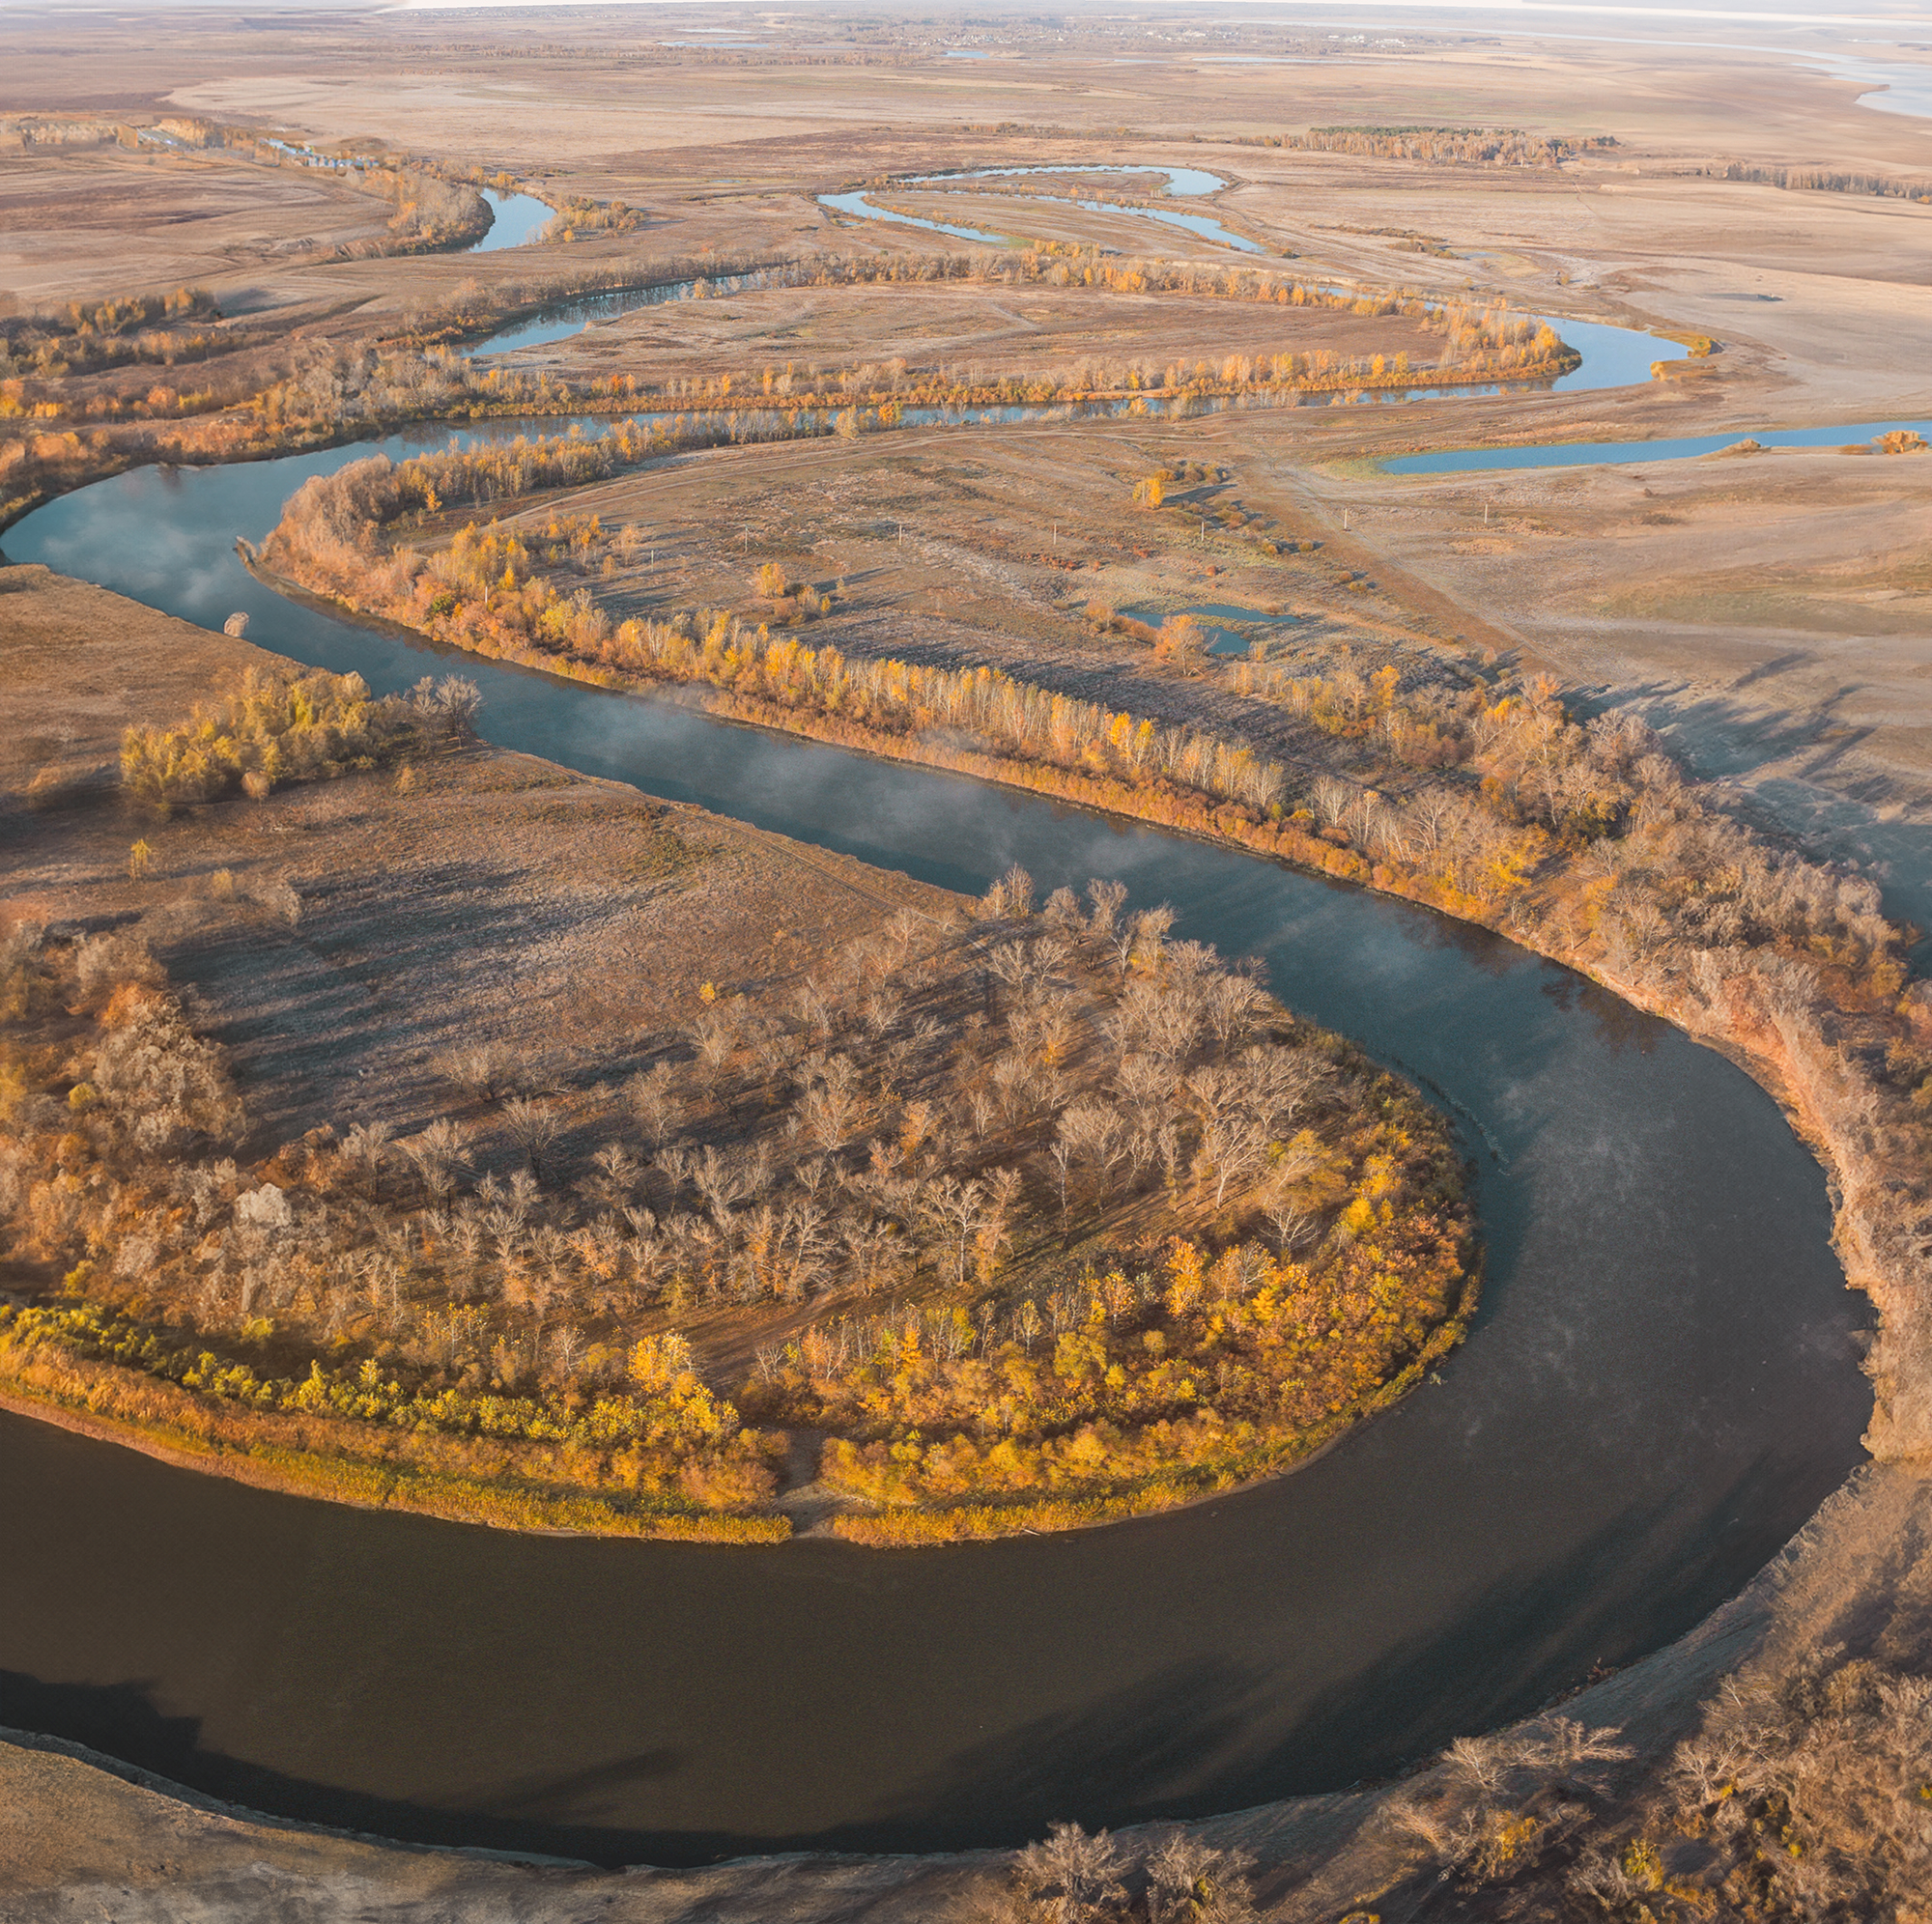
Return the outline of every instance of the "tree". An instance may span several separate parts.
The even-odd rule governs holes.
[[[1150,1924],[1248,1924],[1256,1915],[1251,1885],[1245,1874],[1254,1860],[1245,1853],[1220,1851],[1201,1843],[1177,1828],[1147,1858],[1148,1890],[1147,1906]]]
[[[1063,1112],[1058,1122],[1054,1160],[1065,1175],[1065,1160],[1070,1160],[1087,1172],[1100,1197],[1104,1198],[1110,1189],[1112,1173],[1126,1151],[1126,1133],[1117,1113],[1101,1103],[1074,1103]],[[1058,1152],[1063,1144],[1067,1154],[1064,1160]]]
[[[674,1091],[675,1072],[669,1061],[660,1061],[648,1071],[634,1076],[625,1084],[625,1091],[633,1110],[654,1148],[661,1148],[668,1136],[673,1133],[682,1121],[684,1105]]]
[[[1112,936],[1120,911],[1127,896],[1126,887],[1118,881],[1094,879],[1087,884],[1087,895],[1092,906],[1091,928],[1094,937],[1105,940]]]
[[[373,1177],[388,1155],[392,1130],[386,1122],[361,1122],[351,1128],[344,1139],[341,1152],[345,1161],[360,1166],[368,1176]]]
[[[1121,1851],[1105,1829],[1089,1836],[1078,1824],[1055,1824],[1047,1839],[1034,1844],[1017,1853],[1013,1866],[1014,1881],[1033,1905],[1036,1915],[1051,1924],[1095,1924],[1111,1907],[1124,1903],[1125,1893],[1118,1874],[1125,1867]]]
[[[495,1042],[479,1042],[449,1049],[436,1060],[436,1068],[444,1078],[478,1100],[488,1099],[507,1085],[512,1065],[509,1052]]]
[[[429,1196],[440,1203],[455,1190],[458,1172],[469,1166],[462,1131],[448,1118],[438,1118],[413,1137],[403,1140],[395,1147],[412,1164]]]
[[[502,1117],[513,1142],[533,1171],[545,1168],[561,1135],[561,1119],[554,1110],[527,1097],[517,1097],[504,1104]]]
[[[1173,661],[1183,665],[1203,651],[1205,645],[1203,632],[1198,621],[1191,614],[1182,613],[1170,616],[1164,620],[1156,637],[1155,652],[1157,658]]]

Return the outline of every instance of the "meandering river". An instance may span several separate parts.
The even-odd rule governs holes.
[[[1021,1840],[1061,1816],[1102,1824],[1232,1808],[1382,1773],[1672,1639],[1746,1583],[1857,1462],[1869,1399],[1854,1356],[1863,1314],[1832,1255],[1826,1184],[1767,1096],[1726,1061],[1578,977],[1477,929],[1237,854],[966,781],[718,723],[692,711],[472,660],[489,739],[968,891],[1021,861],[1045,888],[1109,874],[1179,910],[1178,933],[1262,957],[1287,1002],[1421,1079],[1457,1117],[1475,1166],[1489,1274],[1472,1339],[1412,1398],[1293,1476],[1177,1514],[1063,1537],[895,1554],[809,1540],[772,1550],[528,1538],[261,1493],[17,1418],[0,1416],[0,1722],[60,1732],[243,1804],[397,1836],[667,1863],[802,1846],[908,1851]],[[392,690],[455,664],[435,648],[281,601],[239,567],[233,537],[261,538],[297,484],[367,452],[348,449],[223,468],[130,472],[49,503],[8,531],[4,549],[211,626],[244,608],[262,644]]]
[[[1139,163],[989,168],[923,177],[901,177],[880,191],[914,192],[948,188],[960,182],[1035,175],[1165,176],[1159,191],[1179,197],[1196,197],[1219,191],[1229,184],[1220,177],[1202,170]],[[1210,216],[1154,205],[1129,205],[1072,196],[1044,194],[1019,197],[1022,204],[1041,205],[1056,201],[1092,212],[1118,214],[1179,230],[1244,253],[1260,255],[1267,251],[1261,242],[1234,232]],[[982,241],[1006,238],[982,226],[952,224],[927,217],[889,211],[874,204],[864,191],[819,195],[818,204],[853,217],[874,219]]]

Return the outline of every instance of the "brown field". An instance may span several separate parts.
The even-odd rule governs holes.
[[[902,906],[941,913],[952,899],[919,883],[521,755],[481,747],[420,767],[414,792],[400,798],[384,773],[279,790],[264,804],[218,804],[161,821],[125,802],[115,785],[121,732],[133,722],[174,721],[250,667],[281,666],[279,658],[34,568],[1,573],[0,678],[11,722],[0,759],[8,820],[0,891],[5,920],[106,928],[144,915],[173,933],[158,946],[208,1004],[211,1033],[229,1047],[262,1148],[328,1121],[376,1120],[405,1132],[446,1107],[449,1092],[426,1064],[451,1042],[489,1040],[531,1063],[539,1081],[568,1088],[644,1030],[690,1020],[703,980],[755,980],[875,927]],[[71,803],[34,815],[19,801],[34,774],[52,763],[67,775]],[[302,902],[295,926],[264,902],[282,879]],[[149,879],[128,879],[128,846],[139,837],[156,851]],[[236,881],[232,902],[213,895],[209,878],[225,867]]]
[[[220,287],[228,314],[270,303],[249,286],[304,248],[368,239],[381,233],[391,208],[320,171],[265,167],[237,156],[129,153],[106,148],[29,154],[0,162],[0,286],[17,313],[140,290],[184,285]]]
[[[753,574],[770,559],[831,597],[832,608],[801,634],[857,654],[958,665],[983,660],[1067,693],[1172,720],[1206,719],[1265,735],[1266,719],[1227,692],[1229,663],[1157,663],[1151,639],[1107,632],[1094,616],[1108,610],[1156,630],[1166,617],[1194,608],[1243,611],[1201,615],[1204,626],[1262,644],[1268,661],[1285,664],[1345,646],[1371,653],[1405,642],[1426,663],[1443,652],[1380,582],[1366,582],[1294,494],[1221,462],[1169,487],[1157,512],[1129,505],[1137,477],[1185,461],[1198,442],[1185,428],[1125,431],[1063,427],[919,431],[867,438],[856,448],[835,439],[687,456],[570,495],[569,513],[599,516],[609,529],[634,528],[636,558],[591,583],[615,617],[726,607],[759,616]],[[498,505],[509,525],[541,526],[553,509],[548,498],[518,521],[515,502]],[[1251,517],[1252,539],[1208,518],[1236,505]],[[1319,539],[1316,552],[1276,556],[1262,547]]]
[[[843,370],[904,361],[907,379],[952,369],[970,382],[976,376],[1056,377],[1085,368],[1192,362],[1211,354],[1216,369],[1227,355],[1330,353],[1342,358],[1407,353],[1417,364],[1432,364],[1441,352],[1441,336],[1399,316],[1368,318],[1322,308],[1289,310],[1259,301],[1037,287],[995,288],[968,283],[765,288],[640,309],[598,323],[582,334],[504,356],[510,364],[596,374],[648,369],[654,382],[738,372],[740,391],[757,398],[757,379],[767,368]]]

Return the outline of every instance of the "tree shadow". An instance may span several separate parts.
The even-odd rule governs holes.
[[[18,1672],[0,1670],[0,1727],[55,1737],[100,1754],[89,1761],[136,1782],[150,1774],[189,1791],[272,1819],[419,1844],[579,1859],[611,1867],[642,1862],[690,1867],[766,1846],[721,1832],[662,1836],[622,1825],[564,1820],[558,1812],[588,1794],[607,1800],[614,1820],[623,1789],[672,1774],[684,1761],[676,1750],[649,1751],[550,1779],[514,1781],[490,1795],[492,1809],[440,1808],[308,1780],[230,1756],[202,1744],[200,1717],[164,1715],[153,1703],[151,1684],[140,1681],[105,1685],[45,1682]]]
[[[1541,988],[1542,995],[1564,1013],[1579,1013],[1593,1020],[1598,1035],[1613,1056],[1630,1050],[1641,1055],[1651,1055],[1671,1032],[1671,1026],[1662,1018],[1646,1012],[1588,977],[1560,965],[1553,965]]]
[[[729,1856],[788,1852],[923,1853],[1022,1844],[1063,1818],[1096,1826],[1206,1816],[1399,1774],[1452,1740],[1537,1712],[1604,1666],[1621,1666],[1680,1635],[1780,1547],[1763,1526],[1745,1543],[1739,1516],[1779,1513],[1780,1466],[1762,1458],[1687,1517],[1678,1498],[1630,1506],[1534,1577],[1503,1577],[1471,1595],[1436,1627],[1395,1644],[1339,1683],[1304,1694],[1270,1657],[1189,1656],[1085,1702],[1044,1712],[968,1748],[874,1812],[812,1829],[785,1829],[782,1819],[757,1830],[657,1828],[636,1822],[651,1785],[676,1777],[692,1759],[668,1745],[548,1775],[509,1778],[454,1805],[440,1806],[302,1778],[205,1746],[199,1717],[163,1713],[149,1683],[66,1684],[0,1671],[0,1724],[52,1734],[228,1803],[307,1824],[420,1843],[570,1857],[606,1865],[696,1866]],[[1662,1532],[1679,1547],[1663,1586],[1626,1574],[1659,1566],[1647,1543]]]
[[[260,1128],[327,1114],[352,1097],[358,1116],[401,1119],[414,1113],[424,1094],[423,1045],[462,1039],[463,980],[514,969],[518,956],[554,932],[555,909],[529,897],[529,877],[479,863],[448,862],[412,869],[395,893],[376,875],[357,876],[317,895],[296,926],[261,912],[177,935],[162,947],[173,978],[200,999],[209,1032],[226,1050]]]
[[[1091,1827],[1215,1815],[1282,1798],[1328,1793],[1399,1774],[1454,1740],[1537,1712],[1605,1668],[1618,1668],[1676,1639],[1736,1587],[1738,1515],[1762,1513],[1784,1472],[1767,1457],[1754,1464],[1690,1518],[1673,1498],[1628,1507],[1565,1556],[1528,1579],[1502,1578],[1473,1596],[1440,1627],[1399,1646],[1302,1705],[1281,1704],[1277,1680],[1225,1659],[1177,1665],[1091,1706],[1038,1718],[960,1754],[886,1817],[812,1842],[858,1850],[929,1851],[1021,1843],[1068,1817]],[[1660,1531],[1674,1535],[1683,1546],[1670,1582],[1634,1587],[1625,1575],[1642,1542]],[[1756,1570],[1782,1545],[1769,1534],[1749,1550]]]

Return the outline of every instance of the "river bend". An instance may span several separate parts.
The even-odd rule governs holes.
[[[18,1418],[0,1417],[0,1722],[56,1731],[243,1804],[399,1836],[660,1863],[803,1847],[905,1851],[1020,1841],[1062,1816],[1095,1825],[1226,1809],[1381,1774],[1669,1641],[1744,1585],[1857,1462],[1869,1398],[1854,1357],[1862,1316],[1832,1254],[1826,1183],[1767,1095],[1725,1061],[1577,976],[1476,928],[1234,853],[964,780],[718,723],[689,710],[469,659],[489,739],[971,891],[1017,860],[1046,888],[1106,874],[1179,910],[1178,933],[1262,957],[1288,1003],[1420,1078],[1457,1116],[1476,1168],[1489,1279],[1474,1335],[1425,1388],[1295,1475],[1183,1512],[1065,1536],[894,1554],[810,1540],[775,1549],[528,1538],[258,1492]],[[392,690],[455,664],[440,651],[281,601],[242,571],[232,539],[263,536],[299,480],[362,455],[352,448],[220,469],[129,472],[49,503],[9,531],[4,549],[213,627],[244,608],[262,644]]]

